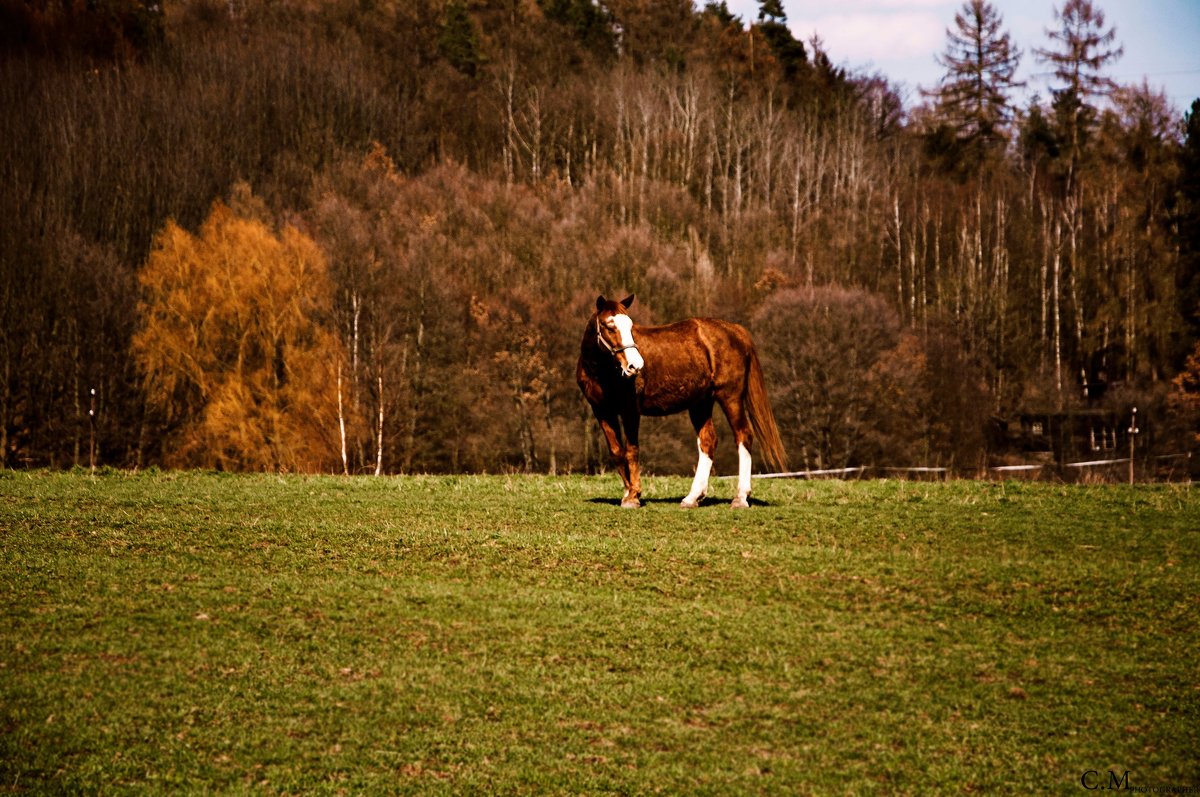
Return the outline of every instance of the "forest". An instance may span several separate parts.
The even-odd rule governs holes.
[[[1038,47],[1019,51],[992,3],[968,0],[948,25],[940,84],[906,99],[884,75],[850,71],[818,40],[796,40],[779,0],[764,0],[755,19],[736,18],[723,2],[668,0],[0,0],[0,467],[94,466],[365,474],[428,472],[596,472],[608,459],[574,379],[580,339],[597,295],[637,295],[634,319],[643,325],[703,314],[746,324],[757,340],[792,467],[941,467],[965,474],[1040,457],[1096,459],[1127,454],[1134,406],[1143,475],[1200,443],[1200,102],[1179,110],[1150,85],[1120,85],[1108,76],[1121,54],[1116,28],[1092,0],[1063,0]],[[644,461],[653,472],[687,472],[696,448],[687,419],[659,421],[644,431]],[[1049,95],[1018,101],[1017,60],[1035,58],[1052,77]],[[1064,429],[1054,446],[1029,445],[1045,424]],[[717,471],[733,452],[725,429]]]

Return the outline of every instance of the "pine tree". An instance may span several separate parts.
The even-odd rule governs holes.
[[[609,56],[615,54],[617,47],[617,36],[611,11],[601,3],[596,3],[589,0],[538,0],[539,5],[547,18],[563,26],[586,47],[598,54]]]
[[[1195,99],[1183,120],[1184,141],[1178,152],[1178,167],[1176,209],[1180,250],[1180,310],[1192,339],[1200,338],[1200,99]]]
[[[710,15],[714,17],[725,26],[729,26],[736,22],[740,29],[741,23],[740,18],[733,14],[728,7],[726,0],[708,0],[705,4],[702,15]]]
[[[1077,163],[1088,132],[1095,119],[1095,108],[1088,103],[1095,96],[1109,94],[1117,85],[1101,73],[1105,66],[1121,57],[1124,48],[1112,46],[1116,36],[1115,26],[1105,30],[1105,15],[1088,0],[1067,0],[1061,9],[1054,10],[1059,29],[1046,31],[1053,45],[1049,48],[1035,50],[1036,57],[1051,67],[1061,87],[1053,90],[1055,109],[1072,164]]]
[[[780,66],[785,77],[789,80],[796,80],[807,66],[807,55],[803,42],[797,41],[786,23],[787,18],[781,0],[763,0],[760,5],[758,28],[771,47],[772,51]]]
[[[783,7],[782,0],[761,0],[758,18],[761,21],[768,20],[781,23],[786,21],[786,13]]]
[[[445,9],[441,32],[438,41],[439,52],[454,68],[473,78],[484,61],[479,33],[463,0],[450,0]]]
[[[947,29],[947,50],[936,59],[947,71],[938,88],[929,94],[936,98],[938,112],[955,130],[959,139],[974,143],[995,144],[1006,140],[1005,128],[1012,116],[1009,91],[1024,84],[1014,79],[1021,52],[1012,44],[1008,33],[1001,31],[1002,18],[993,6],[983,0],[967,0],[955,17],[955,29]]]

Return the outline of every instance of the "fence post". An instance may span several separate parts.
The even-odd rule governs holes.
[[[1134,406],[1131,413],[1131,422],[1128,430],[1129,436],[1129,482],[1132,486],[1134,482],[1134,459],[1135,437],[1139,431],[1136,421],[1137,408]]]

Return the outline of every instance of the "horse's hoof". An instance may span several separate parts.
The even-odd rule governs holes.
[[[684,509],[694,509],[699,508],[702,499],[691,502],[685,499],[680,502],[680,507]]]
[[[750,505],[747,498],[739,497],[735,497],[729,506],[733,509],[748,509]]]
[[[636,509],[641,507],[642,505],[639,499],[635,498],[622,499],[620,506],[625,509]]]

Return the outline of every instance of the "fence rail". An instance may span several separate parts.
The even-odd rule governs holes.
[[[842,475],[865,472],[867,468],[863,466],[855,467],[774,473],[758,474],[753,474],[753,478],[758,479],[793,478],[807,478],[815,476]],[[731,479],[738,478],[736,474],[714,477],[718,479]]]
[[[944,467],[857,466],[853,467],[753,474],[753,479],[802,479],[819,477],[866,476],[869,472],[927,474],[945,477],[952,473],[951,469]],[[1077,470],[1117,465],[1128,465],[1130,459],[1126,457],[1113,459],[1080,461],[1057,465],[1053,463],[1028,463],[961,469],[956,472],[962,474],[1012,473],[1030,473],[1047,469],[1066,468]],[[1179,459],[1192,460],[1192,453],[1157,455],[1139,459],[1140,464]],[[717,479],[735,479],[737,475],[730,474],[713,477]]]
[[[1080,461],[1082,462],[1065,463],[1063,467],[1077,468],[1092,467],[1116,464],[1127,463],[1130,461],[1128,457],[1115,459],[1104,460]]]

